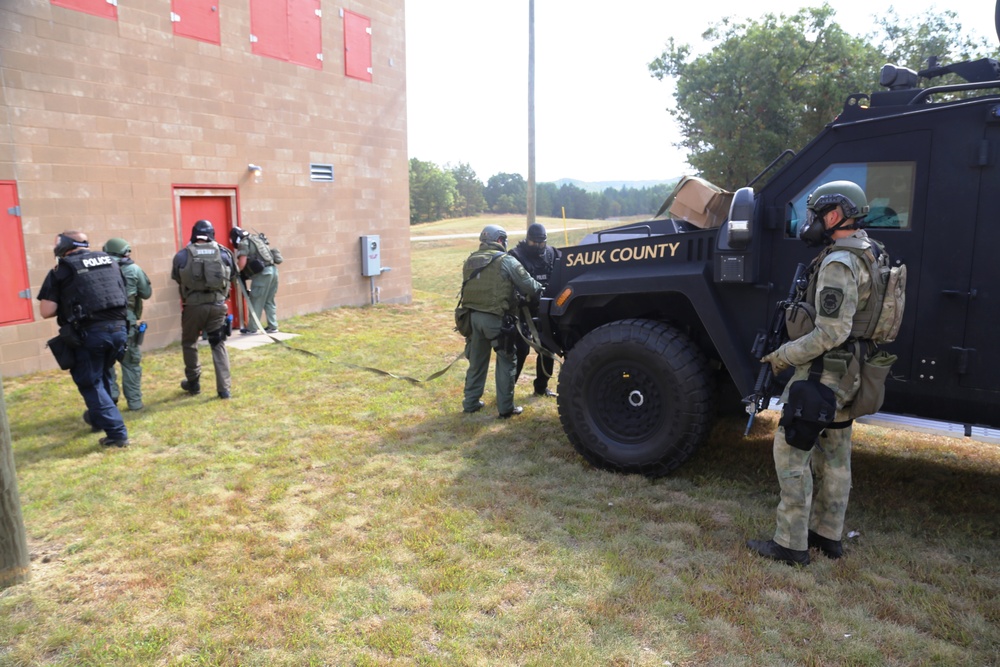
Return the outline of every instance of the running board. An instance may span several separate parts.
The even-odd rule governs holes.
[[[874,415],[857,418],[857,422],[881,427],[920,432],[951,437],[968,437],[974,440],[995,444],[1000,444],[1000,429],[994,429],[978,426],[932,420],[880,412]],[[768,408],[780,412],[782,405],[777,398],[772,398]]]

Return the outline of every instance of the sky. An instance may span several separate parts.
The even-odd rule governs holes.
[[[691,45],[694,53],[705,53],[710,48],[699,43],[702,32],[726,15],[738,20],[757,19],[767,13],[791,15],[804,6],[820,6],[823,1],[787,0],[711,0],[702,12],[680,0],[624,0],[599,4],[592,0],[535,0],[535,94],[536,182],[569,178],[584,181],[662,181],[693,172],[675,144],[682,138],[667,108],[674,104],[671,83],[650,77],[647,64],[662,53],[669,38]],[[445,167],[467,162],[483,182],[499,172],[528,174],[528,0],[405,0],[408,134],[408,156]],[[864,35],[891,5],[903,19],[934,9],[953,9],[964,29],[997,45],[993,0],[896,0],[830,0],[838,23],[853,34]]]

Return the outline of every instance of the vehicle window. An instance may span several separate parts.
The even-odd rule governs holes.
[[[786,237],[795,238],[806,217],[806,202],[809,194],[821,184],[835,180],[847,180],[857,183],[868,195],[870,211],[866,219],[868,228],[910,229],[910,217],[914,196],[914,182],[916,166],[914,162],[881,162],[877,163],[843,163],[831,165],[813,180],[788,203],[786,215]]]

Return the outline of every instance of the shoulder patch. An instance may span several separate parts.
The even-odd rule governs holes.
[[[818,304],[822,315],[828,317],[837,317],[844,300],[844,294],[842,289],[835,287],[825,287],[820,293],[818,299]]]

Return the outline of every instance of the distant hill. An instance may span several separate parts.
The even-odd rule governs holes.
[[[561,179],[553,182],[558,187],[565,185],[572,185],[588,192],[601,192],[610,187],[619,190],[624,187],[636,189],[649,188],[658,185],[668,183],[675,183],[680,177],[670,179],[658,180],[622,181],[585,182],[573,179]]]

